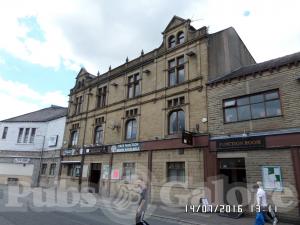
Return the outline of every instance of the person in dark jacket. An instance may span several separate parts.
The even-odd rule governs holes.
[[[148,200],[147,191],[148,193],[147,187],[143,179],[141,178],[140,177],[137,181],[137,185],[139,189],[140,199],[139,197],[138,207],[136,213],[136,224],[145,224],[145,222],[143,219],[145,213],[147,208]]]

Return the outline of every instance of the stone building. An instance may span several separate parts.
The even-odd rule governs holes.
[[[224,184],[222,193],[226,194],[230,188],[236,187],[237,182],[242,182],[250,191],[255,181],[262,181],[268,195],[268,201],[276,205],[281,216],[300,221],[299,214],[300,179],[300,63],[300,52],[290,55],[260,63],[247,66],[226,74],[208,82],[207,86],[208,108],[208,131],[210,135],[210,153],[208,157],[210,162],[209,176],[221,175],[229,178],[229,182]],[[247,196],[242,200],[246,202],[250,201],[254,204],[253,197]]]
[[[0,141],[0,184],[21,183],[35,186],[39,185],[44,186],[53,186],[57,180],[60,158],[60,150],[62,145],[67,112],[67,108],[56,106],[52,106],[37,111],[4,120],[0,122],[0,130],[1,134]]]
[[[190,25],[191,21],[174,16],[162,34],[162,42],[159,47],[147,53],[141,52],[140,56],[130,61],[126,59],[125,63],[114,69],[110,68],[105,74],[92,75],[82,68],[76,78],[76,85],[70,92],[67,122],[65,133],[65,142],[62,153],[61,180],[61,185],[83,188],[88,186],[103,194],[112,196],[117,195],[120,188],[131,188],[132,182],[139,176],[143,177],[147,182],[153,201],[167,201],[176,204],[191,201],[193,192],[204,188],[204,182],[207,178],[207,159],[209,152],[209,146],[206,83],[220,75],[232,72],[241,67],[255,63],[253,58],[233,28],[229,28],[213,34],[209,34],[206,27],[196,29]],[[193,132],[192,142],[189,138],[182,142],[182,134],[184,130]],[[173,188],[167,194],[163,194],[169,187]]]

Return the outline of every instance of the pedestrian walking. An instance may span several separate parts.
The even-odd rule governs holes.
[[[136,213],[136,225],[147,225],[148,223],[144,220],[144,216],[147,208],[148,200],[147,191],[147,187],[143,179],[141,178],[140,177],[137,181],[137,186],[139,189],[140,198],[139,200],[138,207]]]
[[[266,193],[264,189],[263,188],[262,182],[258,181],[256,185],[257,190],[256,195],[256,203],[257,207],[256,208],[258,209],[256,213],[256,216],[255,225],[264,225],[265,223],[265,219],[266,217],[265,212],[267,209],[267,202]]]

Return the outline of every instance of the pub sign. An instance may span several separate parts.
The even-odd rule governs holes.
[[[218,140],[216,142],[216,146],[218,151],[227,150],[237,150],[244,149],[242,150],[251,149],[260,149],[265,148],[265,137],[243,137],[239,138],[234,138]]]

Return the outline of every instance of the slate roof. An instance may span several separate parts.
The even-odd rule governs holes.
[[[63,117],[67,115],[67,108],[53,105],[50,107],[46,108],[36,111],[22,115],[4,120],[0,121],[3,122],[45,122],[57,119]]]
[[[300,62],[300,52],[296,53],[277,58],[263,62],[250,65],[242,67],[232,72],[209,82],[207,84],[211,84],[226,80],[228,80],[242,76],[245,76],[253,74],[262,72],[268,70],[280,68],[280,67],[291,64],[296,63],[296,64]]]

